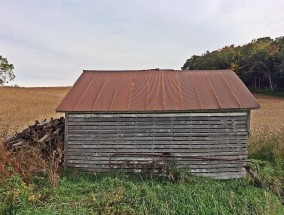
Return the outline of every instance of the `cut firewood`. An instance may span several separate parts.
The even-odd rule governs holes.
[[[59,160],[60,165],[62,165],[64,160],[63,154],[64,148],[64,137],[65,121],[64,117],[57,119],[52,118],[49,122],[45,119],[45,120],[41,122],[38,120],[36,120],[34,125],[31,125],[24,129],[20,132],[15,134],[15,135],[4,140],[4,146],[10,151],[15,154],[20,152],[24,148],[29,149],[27,148],[34,149],[38,149],[41,153],[41,157],[46,160],[50,160],[50,156],[56,156],[56,159]]]
[[[38,142],[42,143],[46,140],[47,140],[50,135],[51,134],[45,134]]]
[[[19,148],[25,144],[22,142],[18,142],[14,144],[13,143],[13,147]]]

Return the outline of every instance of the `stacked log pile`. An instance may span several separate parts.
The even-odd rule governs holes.
[[[63,157],[64,145],[64,135],[65,121],[64,117],[62,117],[58,119],[53,119],[52,117],[50,121],[44,120],[43,122],[35,121],[35,124],[30,126],[26,128],[21,132],[15,134],[15,135],[4,140],[4,146],[11,152],[16,154],[20,152],[22,149],[31,150],[35,149],[39,151],[43,160],[49,161],[52,157],[52,159],[56,159],[56,162],[62,167],[64,159]]]

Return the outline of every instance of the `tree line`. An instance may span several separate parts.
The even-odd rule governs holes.
[[[284,91],[284,37],[283,36],[273,39],[266,37],[252,40],[250,43],[240,46],[230,45],[232,46],[226,46],[220,49],[210,52],[208,51],[200,56],[194,55],[186,61],[182,68],[184,70],[200,70],[207,69],[205,70],[224,69],[232,69],[241,79],[247,86],[262,89],[268,88],[271,92],[280,91]]]

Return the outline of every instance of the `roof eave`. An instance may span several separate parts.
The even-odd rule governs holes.
[[[234,111],[232,112],[242,111],[255,110],[260,108],[260,105],[256,107],[240,108],[236,108],[218,109],[202,109],[184,110],[151,110],[143,111],[139,110],[123,111],[102,111],[96,110],[98,111],[88,110],[75,110],[77,111],[71,110],[64,110],[56,109],[56,112],[63,113],[105,113],[103,114],[110,113],[176,113],[195,112],[227,112]]]

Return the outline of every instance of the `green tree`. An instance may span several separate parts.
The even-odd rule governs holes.
[[[6,59],[8,58],[3,58],[0,54],[0,85],[4,85],[4,84],[9,82],[10,81],[14,80],[15,76],[13,72],[14,67],[13,64],[9,64],[8,60]]]
[[[193,70],[197,68],[196,62],[197,64],[198,58],[201,56],[193,55],[191,58],[186,61],[182,68],[183,70],[187,69],[188,70]]]
[[[279,82],[280,90],[281,88],[284,92],[284,45],[281,51],[280,50],[279,58],[281,63],[279,67],[280,73],[279,71],[279,76],[280,82],[279,80],[280,84]]]

